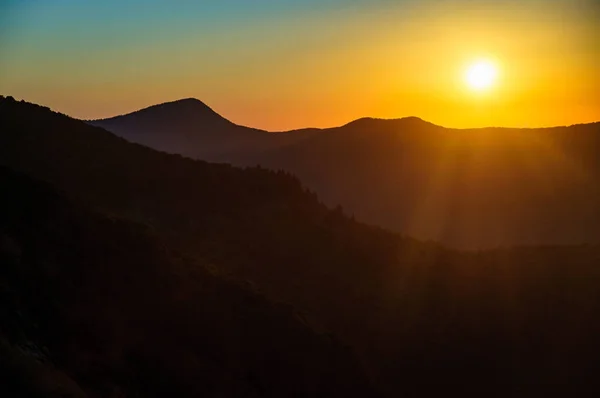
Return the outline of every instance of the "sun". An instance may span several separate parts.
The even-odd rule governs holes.
[[[488,90],[493,87],[496,82],[498,75],[498,68],[493,62],[486,60],[481,60],[471,64],[466,71],[465,76],[465,80],[470,89],[480,92]]]

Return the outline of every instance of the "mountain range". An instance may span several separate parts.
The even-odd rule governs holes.
[[[361,221],[343,206],[330,207],[288,171],[210,163],[152,149],[44,107],[0,97],[0,180],[4,188],[0,208],[0,292],[3,304],[0,337],[2,387],[47,397],[61,386],[63,396],[285,396],[438,397],[449,392],[462,397],[533,397],[596,396],[600,391],[597,375],[600,327],[600,246],[591,244],[525,246],[464,252],[409,237]],[[473,145],[489,150],[482,166],[499,167],[508,150],[495,144],[496,130],[482,130],[481,141],[462,140],[445,137],[448,131],[413,118],[388,121],[365,119],[328,132],[306,131],[306,138],[261,152],[285,154],[288,160],[315,139],[323,155],[339,151],[339,134],[349,138],[343,153],[358,153],[354,178],[366,178],[356,171],[366,160],[361,151],[381,147],[384,160],[392,151],[389,143],[398,140],[407,148],[430,150],[429,134],[439,134],[435,149],[448,157],[448,145],[462,155]],[[584,125],[581,136],[590,141],[584,149],[578,137],[561,142],[561,153],[578,150],[579,162],[550,181],[555,183],[593,165],[594,137]],[[399,158],[411,164],[428,164],[432,159],[418,159],[407,150]],[[567,182],[575,187],[588,187],[590,175]],[[364,126],[379,126],[375,147]],[[398,187],[409,196],[418,183]],[[397,134],[400,127],[424,134]],[[581,209],[566,207],[575,214]]]
[[[440,242],[456,248],[479,249],[523,244],[600,243],[600,123],[540,129],[485,128],[464,130],[443,128],[414,117],[392,120],[363,118],[337,128],[300,130],[272,133],[233,124],[198,100],[187,99],[155,106],[118,117],[90,122],[128,140],[167,152],[194,158],[243,166],[259,165],[274,170],[285,170],[297,176],[329,206],[340,205],[359,220],[403,234]]]

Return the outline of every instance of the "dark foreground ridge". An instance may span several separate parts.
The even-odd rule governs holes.
[[[66,251],[65,246],[93,248],[107,236],[117,253],[148,252],[149,265],[166,256],[170,269],[181,269],[169,260],[177,253],[191,273],[209,269],[239,284],[252,286],[266,297],[262,303],[287,302],[299,311],[312,329],[329,330],[356,353],[372,381],[390,397],[438,397],[444,393],[465,397],[536,397],[597,396],[600,391],[597,375],[600,347],[600,249],[593,245],[519,247],[475,252],[451,251],[432,243],[425,243],[362,224],[347,216],[341,206],[330,211],[292,175],[258,168],[241,169],[166,154],[128,142],[108,132],[32,104],[3,100],[0,104],[0,163],[49,183],[87,207],[107,215],[100,217],[146,225],[152,238],[143,242],[163,249],[136,249],[140,243],[111,230],[97,239],[87,234],[54,232],[43,236],[65,243],[58,250],[41,243],[27,255],[44,260],[40,264],[66,263],[86,250]],[[128,317],[106,318],[106,308],[125,306],[121,295],[112,300],[111,278],[93,275],[97,283],[83,289],[81,295],[89,290],[103,300],[79,299],[73,322],[82,317],[88,302],[95,303],[100,329],[107,328],[118,336],[129,327]],[[185,346],[170,344],[191,329],[188,322],[174,323],[167,317],[185,307],[194,313],[197,303],[190,295],[182,295],[147,314],[143,326],[162,324],[163,313],[173,330],[150,341],[152,347],[164,338],[166,354],[188,352]],[[232,362],[247,341],[235,331],[238,324],[224,321],[211,329]],[[62,288],[45,296],[30,296],[33,291],[11,283],[10,294],[25,295],[35,306],[45,306],[61,299]],[[28,251],[19,238],[5,232],[10,259]],[[167,291],[187,292],[189,279],[184,272],[182,279],[163,277]],[[223,313],[218,299],[206,296],[201,311]],[[74,326],[53,331],[67,341],[79,341]],[[32,208],[42,208],[52,201],[33,193],[24,197],[40,198]],[[99,254],[85,260],[111,270]],[[172,374],[160,360],[152,375]],[[115,279],[132,283],[126,272],[121,265]],[[139,280],[153,292],[141,294],[145,299],[161,286]],[[327,362],[329,369],[361,374]],[[47,274],[30,279],[42,287]],[[112,380],[107,373],[98,373],[98,380]],[[80,359],[76,368],[85,368],[86,359]],[[290,348],[292,357],[302,354]],[[151,307],[160,304],[148,298]],[[73,347],[75,357],[81,350]]]
[[[352,396],[376,396],[352,354],[332,337],[315,333],[290,306],[271,302],[255,292],[220,276],[206,264],[185,259],[162,244],[149,227],[93,212],[68,200],[45,184],[39,183],[0,167],[0,181],[3,191],[0,203],[0,299],[2,303],[0,335],[0,394],[4,397],[83,397],[88,396],[125,397],[186,397],[209,396],[213,397]]]

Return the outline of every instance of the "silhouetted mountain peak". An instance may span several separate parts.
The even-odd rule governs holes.
[[[415,116],[410,116],[402,118],[394,119],[387,119],[367,117],[360,118],[350,122],[341,127],[370,127],[386,125],[404,126],[409,127],[420,126],[433,126],[433,124]]]
[[[215,115],[220,117],[221,116],[210,107],[206,104],[200,100],[195,98],[185,98],[178,100],[167,102],[146,108],[144,110],[155,109],[163,109],[186,110],[191,110],[197,112],[205,112],[209,114]]]
[[[91,124],[100,125],[127,122],[125,123],[146,124],[153,126],[168,125],[199,124],[212,127],[217,126],[230,126],[234,124],[223,117],[203,102],[195,98],[186,98],[150,106],[130,113],[110,118],[90,121]]]

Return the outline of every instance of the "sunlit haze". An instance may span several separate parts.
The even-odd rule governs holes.
[[[0,93],[40,103],[78,118],[101,118],[129,112],[154,104],[191,96],[200,99],[236,123],[272,130],[340,125],[360,117],[396,118],[413,115],[447,127],[566,125],[600,120],[600,42],[600,7],[595,0],[421,1],[356,0],[256,1],[229,0],[208,2],[122,1],[89,2],[62,0],[46,1],[0,1]],[[496,64],[476,64],[481,59],[493,59]]]
[[[0,397],[163,397],[492,398],[521,397],[568,398],[599,397],[600,309],[600,0],[0,0]]]

